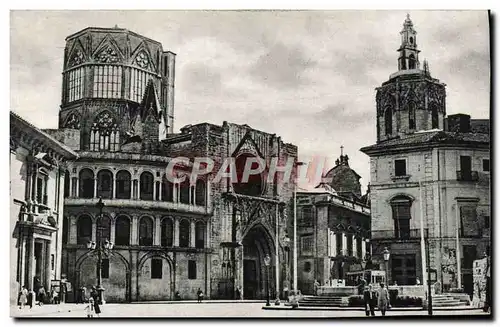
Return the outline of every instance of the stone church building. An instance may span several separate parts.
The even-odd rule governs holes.
[[[182,299],[194,299],[199,288],[209,299],[234,298],[236,289],[240,288],[246,299],[265,299],[265,283],[268,270],[273,298],[276,290],[281,288],[287,265],[284,249],[288,229],[286,217],[292,214],[291,200],[296,167],[297,147],[283,142],[279,136],[256,130],[248,126],[225,122],[221,125],[203,124],[185,126],[179,133],[173,133],[175,73],[176,54],[164,50],[160,43],[125,29],[91,27],[69,36],[66,40],[61,107],[59,117],[59,129],[46,131],[78,153],[78,159],[70,163],[65,173],[62,273],[75,290],[97,284],[97,251],[87,248],[94,243],[113,244],[113,249],[104,251],[100,271],[106,301],[117,302],[160,300],[172,300],[177,291]],[[216,173],[230,158],[234,164],[229,167],[239,178],[249,157],[266,163],[266,169],[242,183],[225,178],[214,180]],[[186,164],[174,164],[174,175],[188,175],[198,158],[209,158],[214,162],[213,172],[180,182],[172,182],[167,173],[172,160],[180,157],[188,158]],[[276,160],[281,168],[291,161],[292,178],[268,178],[269,168]],[[270,267],[266,268],[264,260],[267,254],[271,259]],[[104,204],[102,210],[96,206],[100,198]]]
[[[401,33],[401,44],[399,49],[398,70],[376,90],[377,143],[360,149],[371,159],[371,212],[372,216],[371,233],[373,257],[377,255],[383,263],[382,252],[386,246],[390,251],[389,280],[400,285],[413,285],[419,280],[423,282],[430,268],[431,283],[438,283],[443,289],[462,288],[468,293],[472,292],[472,262],[488,251],[491,243],[490,200],[490,147],[489,120],[475,120],[464,114],[446,116],[446,85],[432,76],[426,61],[421,65],[416,32],[408,15]],[[421,245],[422,228],[424,232],[425,253]],[[429,252],[430,264],[426,265],[425,255]]]

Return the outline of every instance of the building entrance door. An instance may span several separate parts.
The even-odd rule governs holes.
[[[255,299],[257,294],[258,287],[258,283],[256,269],[256,260],[244,260],[244,274],[243,272],[244,280],[244,295],[246,299]]]

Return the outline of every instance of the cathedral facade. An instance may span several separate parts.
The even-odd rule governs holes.
[[[446,116],[446,85],[432,77],[426,60],[421,67],[416,32],[408,15],[401,32],[401,45],[399,49],[398,70],[376,90],[377,143],[360,149],[371,159],[371,211],[372,217],[371,232],[373,256],[377,255],[382,263],[382,252],[386,246],[391,253],[389,264],[389,281],[402,285],[413,285],[419,280],[436,284],[445,291],[455,287],[471,294],[472,283],[472,262],[488,251],[490,243],[490,141],[488,120],[475,120],[464,114]]]
[[[74,291],[67,297],[76,300],[78,289],[97,285],[99,274],[106,301],[125,302],[174,299],[176,294],[183,299],[194,299],[199,289],[209,298],[235,298],[237,289],[248,299],[265,299],[265,280],[270,276],[273,298],[282,283],[286,266],[283,241],[286,235],[297,153],[297,147],[283,142],[280,137],[240,125],[225,122],[221,125],[203,124],[185,126],[180,133],[173,133],[175,69],[175,54],[164,50],[158,42],[121,28],[87,28],[68,37],[66,41],[61,108],[59,118],[59,129],[46,131],[78,153],[78,159],[68,165],[65,175],[65,204],[62,237],[62,274]],[[248,181],[239,183],[248,160],[262,164],[263,169],[250,176]],[[199,157],[214,164],[206,174],[192,174]],[[291,162],[291,177],[282,178],[269,167],[284,167]],[[238,178],[215,178],[228,161],[227,171]],[[95,248],[95,244],[108,245],[100,254]],[[271,258],[270,268],[265,266],[266,255]],[[185,162],[178,164],[174,161],[182,157]]]

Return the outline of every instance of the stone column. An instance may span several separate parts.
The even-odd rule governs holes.
[[[352,238],[352,249],[353,253],[352,253],[354,257],[357,257],[357,239],[354,234]]]
[[[195,243],[196,235],[195,236],[196,231],[195,226],[195,222],[192,220],[190,223],[190,247],[194,248],[195,247]]]
[[[159,201],[163,201],[162,194],[162,186],[163,184],[160,180],[159,185]]]
[[[153,178],[153,186],[152,184],[153,190],[153,199],[151,200],[156,201],[156,192],[157,194],[156,187],[156,182]]]
[[[77,240],[78,236],[77,231],[77,217],[75,216],[72,216],[68,217],[69,228],[68,229],[69,234],[68,237],[68,243],[71,244],[77,244]]]
[[[138,285],[137,263],[137,259],[138,255],[137,250],[131,250],[130,253],[130,269],[131,267],[130,274],[130,297],[132,301],[138,301],[138,291],[137,293]]]
[[[131,237],[130,242],[131,245],[137,245],[138,243],[138,217],[137,215],[133,215],[132,218],[132,223],[130,237]]]
[[[337,251],[336,245],[337,243],[337,236],[333,231],[331,235],[332,252],[332,257],[334,257],[338,254],[336,253]]]
[[[77,197],[79,196],[79,179],[77,176],[76,181],[76,187],[74,196]]]
[[[195,186],[191,186],[190,189],[190,199],[192,196],[192,203],[190,204],[195,205],[196,203],[196,195]]]
[[[362,248],[361,250],[362,252],[361,251],[362,258],[360,259],[364,259],[366,256],[366,240],[364,239],[363,238],[361,244]]]
[[[179,247],[179,219],[180,218],[176,217],[174,219],[174,242],[173,246],[175,247]]]
[[[162,245],[161,244],[161,217],[162,216],[158,215],[154,217],[155,219],[155,227],[154,232],[155,230],[154,237],[154,241],[153,245],[158,246]]]
[[[44,260],[44,264],[45,274],[44,273],[45,280],[41,282],[44,283],[46,291],[50,292],[51,271],[51,252],[50,248],[51,246],[51,242],[49,241],[45,241],[44,244],[45,255]]]
[[[94,180],[94,198],[95,198],[99,197],[97,196],[97,192],[98,188],[97,187],[98,183],[98,179],[97,176]]]
[[[178,202],[177,191],[178,187],[178,183],[172,183],[172,201],[174,202]]]
[[[207,221],[205,233],[205,248],[209,248],[211,247],[210,242],[211,242],[210,237],[211,233],[210,232],[211,228],[211,224],[210,221]]]
[[[34,285],[33,281],[34,277],[33,275],[34,269],[35,244],[35,240],[34,236],[30,236],[28,240],[27,239],[27,243],[29,243],[28,256],[27,261],[28,259],[26,277],[28,289],[32,289],[33,290]]]
[[[117,184],[116,174],[113,174],[113,187],[112,198],[114,199],[116,198],[116,194]]]
[[[345,232],[342,232],[342,253],[343,255],[347,255],[347,237]]]
[[[93,219],[92,222],[92,241],[97,242],[97,219]]]
[[[110,238],[110,242],[113,242],[111,243],[115,244],[116,226],[116,217],[113,217],[111,220],[111,225]]]

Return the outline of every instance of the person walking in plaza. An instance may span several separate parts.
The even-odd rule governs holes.
[[[318,296],[316,295],[318,295],[318,290],[320,286],[320,284],[316,279],[314,282],[314,295]]]
[[[31,309],[32,309],[34,300],[35,299],[35,295],[33,291],[30,288],[28,291],[27,300],[27,304],[30,308]]]
[[[21,290],[19,293],[19,303],[20,309],[23,309],[27,302],[28,292],[25,286],[24,285],[21,289]]]
[[[42,285],[39,289],[38,293],[39,301],[38,305],[41,306],[44,304],[46,296],[46,292],[44,287]]]
[[[375,298],[375,293],[374,293],[371,285],[365,287],[363,294],[364,305],[365,309],[366,316],[375,316],[375,311],[374,313],[375,307],[375,301],[374,296]]]
[[[380,283],[380,288],[378,291],[378,307],[381,312],[382,316],[385,316],[385,314],[388,308],[389,304],[389,293],[387,288],[386,288],[384,283]]]
[[[95,312],[94,301],[92,297],[90,297],[87,305],[84,309],[86,313],[88,319],[89,318],[93,318],[94,312]]]
[[[203,291],[202,293],[201,288],[199,288],[197,292],[198,302],[199,303],[201,303],[203,299]]]

